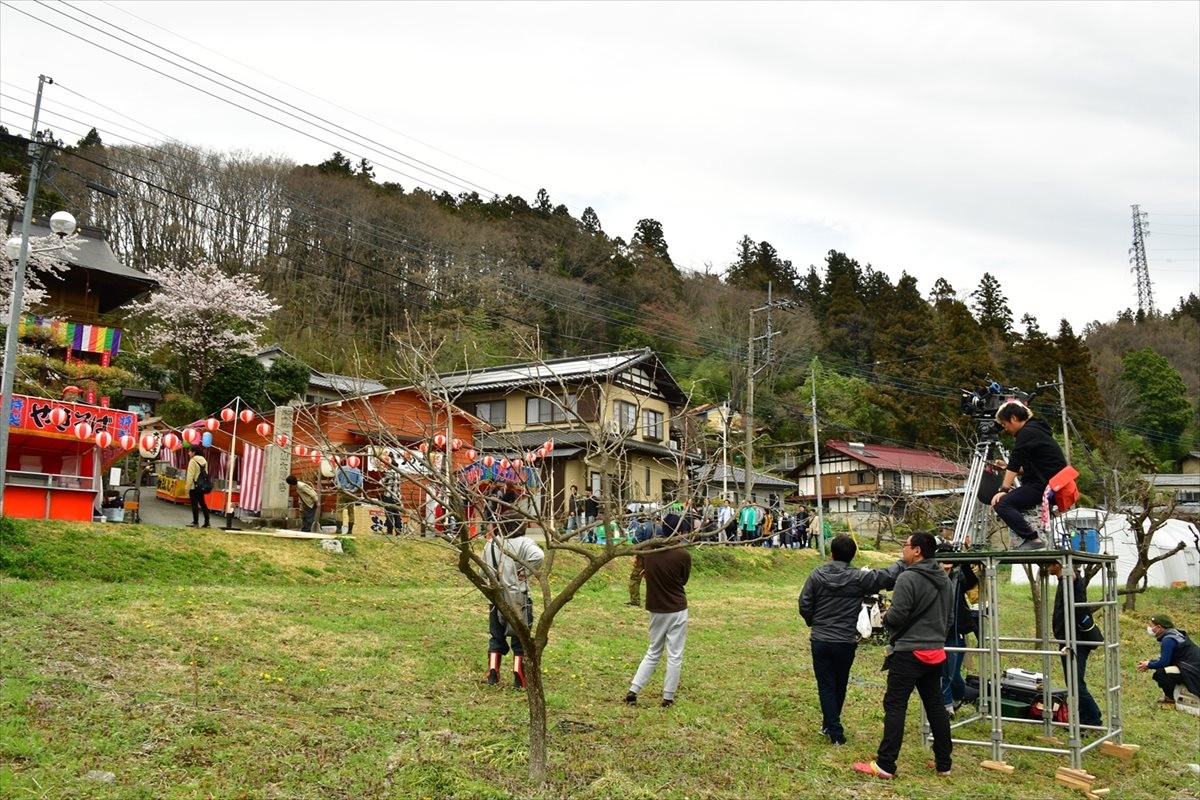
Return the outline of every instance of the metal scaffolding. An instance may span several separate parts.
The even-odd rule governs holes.
[[[1069,550],[1045,550],[1037,551],[964,551],[937,555],[938,561],[959,564],[982,564],[984,572],[980,579],[978,647],[946,648],[950,652],[977,653],[979,661],[980,692],[977,713],[952,722],[953,744],[989,747],[993,761],[1002,761],[1005,750],[1032,751],[1068,755],[1071,769],[1081,769],[1083,754],[1107,742],[1122,743],[1122,723],[1119,618],[1116,567],[1116,557]],[[1036,565],[1041,592],[1041,636],[1001,636],[999,593],[1000,566]],[[1076,663],[1078,648],[1075,614],[1076,607],[1102,611],[1104,641],[1097,648],[1104,654],[1098,665],[1093,656],[1088,686],[1104,689],[1092,692],[1103,714],[1102,726],[1081,725],[1079,717],[1079,690]],[[1014,656],[1041,661],[1043,719],[1005,716],[1000,698],[1006,658],[1012,667]],[[1055,563],[1060,564],[1067,579],[1062,595],[1065,640],[1055,639],[1052,629],[1053,594],[1048,592],[1050,577],[1045,569]],[[1100,599],[1077,605],[1068,579],[1076,569],[1095,565],[1100,567],[1091,586],[1099,588]],[[1041,724],[1045,745],[1016,744],[1005,741],[1005,728],[1018,724]],[[1053,721],[1053,693],[1061,662],[1064,666],[1068,721]],[[990,724],[990,740],[959,738],[969,727],[982,720]],[[933,740],[923,709],[921,723],[926,744]],[[1062,729],[1067,733],[1065,747],[1049,744]],[[1089,733],[1089,740],[1084,744],[1083,733]]]

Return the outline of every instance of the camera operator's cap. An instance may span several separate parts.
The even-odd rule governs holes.
[[[1155,615],[1150,618],[1151,623],[1170,629],[1175,627],[1172,619],[1168,615],[1158,614],[1160,615]]]

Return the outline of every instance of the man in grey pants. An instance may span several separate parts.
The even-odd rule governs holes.
[[[662,706],[669,707],[673,704],[680,678],[687,633],[688,612],[685,586],[690,576],[691,556],[686,547],[680,546],[674,549],[644,553],[643,558],[646,589],[646,608],[649,613],[649,647],[636,672],[624,702],[630,705],[636,704],[638,695],[649,679],[657,666],[665,646],[667,657],[667,664],[663,687]],[[671,513],[663,521],[662,535],[674,539],[691,531],[685,515]],[[669,544],[661,540],[652,540],[647,546]]]

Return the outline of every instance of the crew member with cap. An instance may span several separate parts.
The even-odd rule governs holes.
[[[1182,683],[1190,693],[1200,698],[1200,649],[1187,635],[1186,631],[1178,630],[1170,617],[1164,614],[1158,614],[1151,617],[1146,631],[1160,642],[1160,656],[1154,660],[1142,660],[1136,665],[1139,672],[1154,670],[1153,678],[1165,695],[1159,702],[1173,704],[1175,688]]]
[[[1034,417],[1032,411],[1018,400],[1012,399],[1002,404],[996,414],[995,420],[1006,432],[1015,438],[1014,447],[1009,457],[1001,486],[990,502],[999,518],[1006,523],[1018,541],[1015,550],[1044,549],[1045,543],[1024,517],[1024,513],[1040,504],[1048,482],[1067,465],[1066,459],[1049,426],[1044,420]],[[1022,484],[1014,488],[1014,483],[1019,476]]]

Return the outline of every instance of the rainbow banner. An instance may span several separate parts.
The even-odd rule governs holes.
[[[106,354],[110,357],[118,355],[122,329],[111,327],[73,322],[55,318],[32,315],[23,315],[19,324],[18,335],[24,337],[38,331],[49,335],[50,344],[55,347],[69,348],[75,352],[90,352]]]

